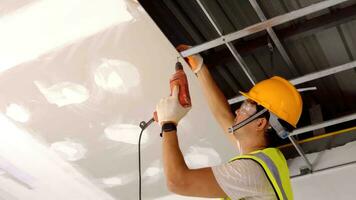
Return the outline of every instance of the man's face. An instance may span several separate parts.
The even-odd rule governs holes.
[[[256,103],[250,100],[246,100],[241,104],[240,108],[235,111],[236,116],[235,119],[235,123],[239,123],[248,118],[257,112],[257,107]]]
[[[240,108],[235,111],[236,116],[234,122],[234,124],[236,124],[240,123],[251,116],[257,112],[257,104],[251,100],[247,99],[241,104]],[[254,121],[252,121],[234,132],[235,136],[239,137],[240,136],[245,133],[246,133],[250,132],[254,130]]]

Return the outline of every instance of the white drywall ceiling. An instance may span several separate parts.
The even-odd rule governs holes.
[[[0,199],[61,199],[137,199],[138,183],[137,145],[139,130],[138,125],[140,121],[150,119],[160,98],[169,94],[169,79],[174,70],[177,52],[139,5],[134,1],[112,0],[97,1],[63,0],[54,1],[44,0],[31,1],[0,2],[0,102],[2,135],[4,139],[0,140],[0,186]],[[224,140],[221,131],[210,114],[193,74],[185,67],[189,79],[193,108],[179,126],[179,134],[182,148],[188,163],[192,167],[216,165],[234,155],[233,147]],[[178,197],[167,191],[163,175],[161,159],[161,141],[158,124],[153,124],[144,134],[142,145],[143,177],[143,199],[173,199]]]
[[[33,199],[40,200],[87,199],[137,199],[138,184],[137,179],[137,142],[139,130],[138,126],[139,122],[150,118],[159,99],[169,93],[168,81],[174,70],[177,53],[160,31],[136,1],[110,0],[93,1],[65,0],[0,1],[0,83],[0,123],[2,130],[0,144],[0,199],[18,200]],[[223,138],[222,133],[210,114],[195,77],[185,68],[188,76],[193,104],[192,110],[179,126],[179,137],[182,149],[190,167],[199,167],[215,165],[226,161],[236,153],[232,145]],[[142,150],[143,162],[143,199],[201,199],[174,195],[167,191],[162,171],[161,154],[161,139],[158,135],[159,128],[155,123],[144,133]],[[334,181],[333,175],[344,177],[340,182],[346,185],[352,185],[354,170],[347,168],[329,172],[330,177],[323,175],[312,175],[292,180],[297,199],[307,199],[311,195],[316,199],[334,199],[326,192],[319,192],[308,186],[323,184],[323,191]],[[343,153],[335,154],[322,158],[336,157],[340,158],[323,164],[318,167],[325,167],[352,159],[337,155],[353,154],[353,150],[347,149]],[[339,199],[351,199],[353,191],[346,187],[339,187],[337,195],[345,195]],[[291,174],[296,174],[303,162],[297,159],[289,161],[292,166]]]

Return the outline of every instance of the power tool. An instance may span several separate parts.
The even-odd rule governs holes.
[[[184,72],[182,64],[179,62],[177,62],[175,66],[175,71],[176,71],[172,76],[170,80],[170,95],[172,95],[173,89],[175,85],[179,87],[179,92],[178,97],[180,104],[184,107],[191,107],[191,100],[189,91],[188,82],[185,72]],[[157,112],[154,112],[154,116],[153,117],[150,121],[153,120],[157,122],[158,122]]]

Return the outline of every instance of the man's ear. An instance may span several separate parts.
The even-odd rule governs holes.
[[[266,118],[258,118],[256,121],[257,125],[256,130],[261,131],[261,130],[265,130],[268,125],[268,122]]]

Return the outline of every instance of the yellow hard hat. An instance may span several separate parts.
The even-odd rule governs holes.
[[[248,93],[239,92],[244,96],[254,101],[264,107],[271,112],[281,119],[287,122],[291,125],[296,128],[296,125],[301,115],[302,111],[302,99],[299,93],[295,87],[291,83],[285,79],[277,76],[264,80],[256,84]]]

